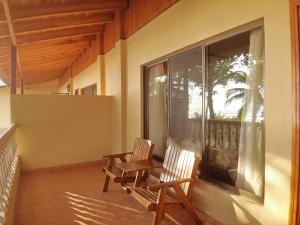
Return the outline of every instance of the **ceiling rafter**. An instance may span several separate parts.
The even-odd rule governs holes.
[[[96,13],[98,14],[93,14],[76,16],[72,15],[73,16],[65,16],[55,17],[51,18],[51,20],[43,18],[43,19],[36,20],[26,21],[15,22],[15,27],[17,35],[20,34],[25,34],[31,32],[37,32],[50,31],[54,29],[62,28],[63,29],[75,27],[82,27],[92,25],[98,25],[106,23],[110,23],[114,21],[114,13]],[[2,32],[3,33],[5,33],[5,28]],[[1,36],[1,28],[0,30],[0,34]]]
[[[38,6],[32,7],[27,7],[20,9],[16,9],[13,14],[16,22],[24,18],[29,19],[38,18],[38,19],[47,17],[63,15],[70,14],[68,15],[75,14],[81,12],[85,13],[90,12],[94,12],[98,11],[103,12],[113,11],[117,9],[126,9],[128,6],[128,0],[118,0],[100,1],[84,0],[86,1],[78,0],[76,2],[60,4],[42,4]]]
[[[20,44],[25,44],[25,43],[42,41],[62,38],[80,36],[89,35],[99,33],[103,33],[104,31],[104,26],[102,25],[91,25],[93,26],[89,26],[77,28],[59,29],[57,30],[47,31],[36,33],[31,34],[17,35],[18,40]]]

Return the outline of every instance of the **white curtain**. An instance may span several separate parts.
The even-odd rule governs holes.
[[[167,86],[167,78],[164,67],[164,63],[159,63],[149,68],[149,74],[148,72],[149,80],[149,138],[155,145],[155,155],[162,157],[164,156],[166,150],[167,128],[167,103],[166,99],[167,95],[166,96]]]
[[[236,186],[241,189],[261,197],[263,193],[263,162],[264,158],[263,135],[263,79],[264,37],[262,28],[258,28],[251,31],[250,35],[249,58],[249,72],[246,79],[246,85],[243,102],[244,104],[242,115],[240,139],[239,146],[238,173],[237,175]]]

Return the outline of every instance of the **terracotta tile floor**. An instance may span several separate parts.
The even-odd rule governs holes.
[[[103,173],[98,165],[89,165],[76,168],[67,168],[56,171],[41,172],[21,175],[17,202],[16,225],[82,225],[86,224],[91,225],[97,224],[104,225],[151,225],[153,214],[147,212],[145,208],[129,195],[123,192],[119,185],[111,183],[109,192],[103,194],[101,190],[104,179]],[[188,225],[193,223],[188,215],[184,210],[177,210],[169,213],[163,223],[167,225],[176,224]]]

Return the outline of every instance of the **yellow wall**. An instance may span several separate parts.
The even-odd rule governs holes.
[[[7,128],[9,127],[11,123],[10,108],[10,88],[8,87],[4,87],[0,88],[0,129],[3,128]]]
[[[18,153],[22,160],[22,169],[28,170],[76,163],[101,159],[102,155],[111,153],[112,149],[112,107],[113,97],[95,96],[70,96],[12,95],[12,120],[17,126]]]
[[[136,33],[127,40],[127,74],[128,78],[127,101],[127,140],[129,149],[133,139],[141,134],[141,107],[140,66],[145,63],[189,45],[259,18],[264,17],[265,33],[265,99],[266,151],[265,200],[264,206],[240,196],[234,195],[206,182],[199,181],[195,191],[194,200],[197,207],[227,225],[248,224],[284,225],[288,223],[288,219],[291,147],[292,88],[291,73],[290,40],[289,7],[289,0],[253,0],[249,1],[233,0],[222,1],[218,0],[203,1],[199,0],[181,0],[172,7]]]

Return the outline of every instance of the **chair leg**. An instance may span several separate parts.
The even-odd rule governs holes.
[[[179,198],[188,212],[191,216],[196,224],[199,225],[203,225],[203,224],[194,210],[192,205],[182,190],[180,186],[181,185],[174,185],[174,188]]]
[[[168,187],[162,187],[160,190],[157,201],[158,204],[155,215],[152,225],[160,225],[165,213],[165,202],[168,189]]]
[[[109,184],[110,178],[110,177],[111,176],[107,175],[106,174],[104,183],[103,188],[103,192],[107,192]]]

